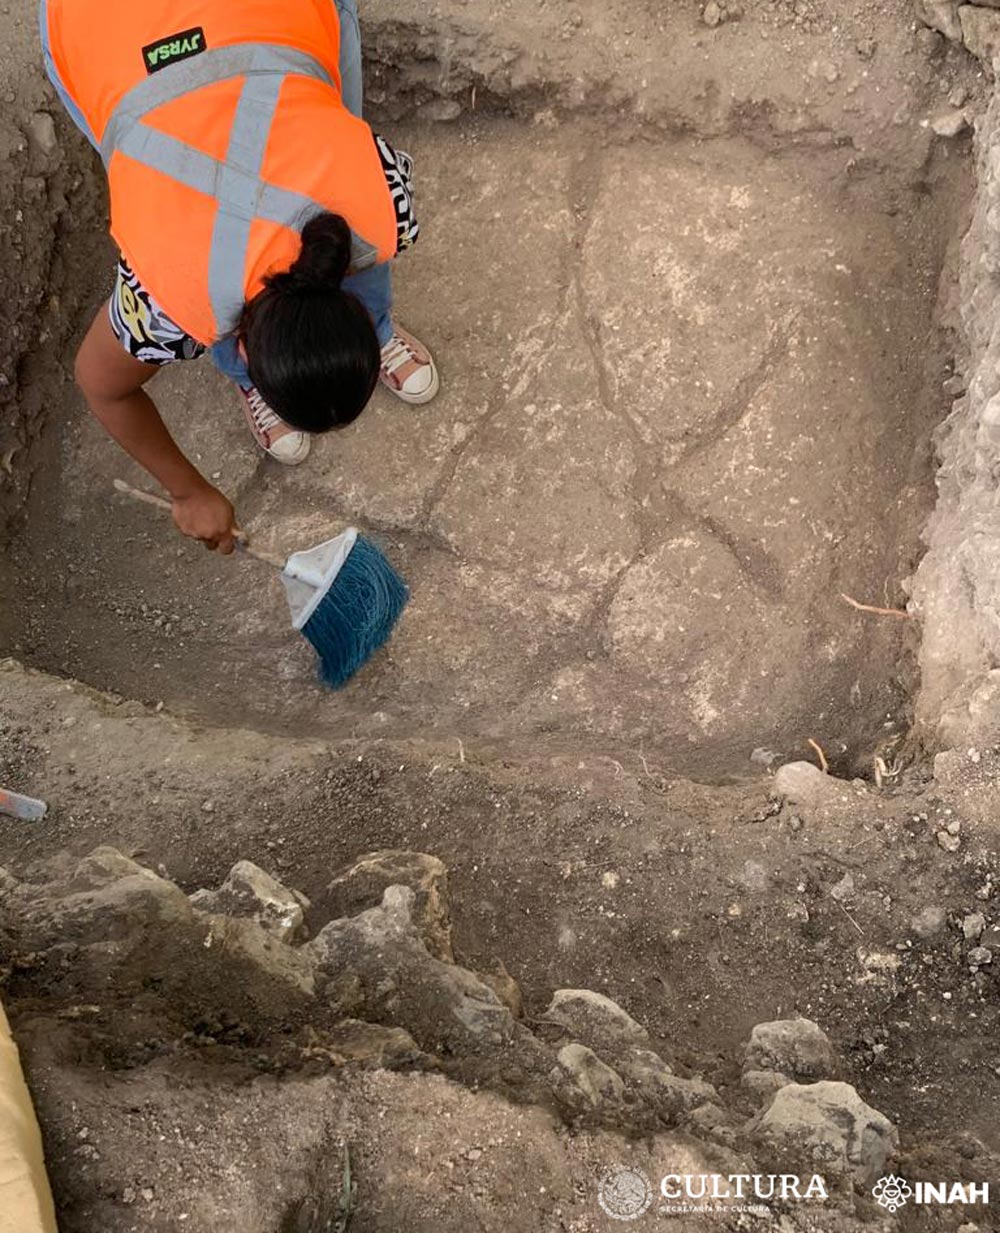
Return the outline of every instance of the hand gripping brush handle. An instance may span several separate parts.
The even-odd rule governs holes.
[[[135,500],[167,513],[172,513],[172,503],[159,495],[133,487],[121,479],[114,479],[115,490]],[[260,550],[252,546],[242,532],[237,531],[235,538],[240,550],[255,560],[283,571],[287,562],[283,557]]]
[[[252,547],[241,531],[235,537],[241,552],[280,571],[291,613],[293,627],[307,637],[319,656],[321,680],[334,689],[344,684],[387,641],[408,599],[408,590],[378,546],[359,534],[355,528],[348,528],[338,536],[315,547],[292,554],[287,559]],[[172,512],[172,503],[160,496],[134,487],[117,478],[113,485],[118,492],[162,511]]]

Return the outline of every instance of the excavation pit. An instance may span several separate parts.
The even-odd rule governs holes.
[[[109,291],[113,265],[99,163],[64,118],[39,69],[33,3],[14,0],[0,85],[18,105],[0,113],[12,173],[0,178],[0,405],[0,658],[0,681],[0,784],[49,801],[44,825],[1,824],[0,984],[41,1119],[62,1229],[153,1227],[260,1233],[301,1226],[299,1200],[338,1199],[344,1146],[350,1146],[360,1233],[596,1230],[598,1174],[625,1142],[604,1148],[595,1126],[647,1143],[631,1094],[584,1121],[553,1119],[526,1064],[492,1039],[465,1057],[452,1048],[453,1019],[418,979],[391,980],[384,953],[361,981],[332,953],[336,989],[307,1009],[243,967],[228,928],[173,934],[153,905],[95,920],[92,946],[40,884],[93,888],[94,866],[144,865],[181,916],[244,860],[309,898],[308,933],[378,907],[380,883],[352,892],[343,875],[356,864],[446,866],[448,898],[425,896],[460,962],[524,1014],[518,1036],[540,1032],[555,989],[585,989],[615,999],[680,1075],[714,1085],[719,1101],[667,1115],[663,1129],[710,1148],[713,1169],[771,1094],[741,1081],[742,1050],[755,1024],[806,1015],[831,1036],[847,1082],[899,1127],[898,1177],[996,1177],[996,963],[979,962],[996,931],[998,742],[962,726],[973,700],[985,728],[996,683],[994,426],[983,413],[1000,381],[996,302],[999,109],[980,61],[915,20],[911,0],[764,0],[754,5],[477,4],[366,0],[362,12],[374,126],[415,158],[422,241],[398,265],[399,318],[434,348],[444,384],[434,405],[409,410],[382,393],[355,428],[320,441],[299,471],[262,461],[246,433],[236,395],[206,362],[174,366],[151,387],[173,430],[265,548],[301,548],[351,520],[383,539],[414,597],[392,644],[341,694],[318,689],[309,648],[287,628],[282,589],[252,562],[223,560],[181,540],[155,513],[113,496],[114,476],[147,483],[90,420],[70,377],[78,337]],[[397,1026],[411,1032],[434,1074],[417,1074],[381,1047]],[[870,1187],[846,1195],[829,1228],[871,1227]],[[813,739],[840,776],[766,774],[779,760],[816,756]],[[344,1057],[341,1015],[371,1030],[378,1060]],[[904,739],[916,688],[935,768]],[[673,1142],[654,1128],[648,1172],[682,1167]],[[919,563],[911,620],[860,612],[842,599],[899,609]],[[264,945],[257,954],[280,982],[302,966]],[[751,1149],[737,1168],[774,1170]],[[813,791],[777,799],[790,778]]]
[[[316,441],[309,463],[293,471],[261,459],[244,427],[236,397],[207,361],[173,366],[151,388],[184,449],[234,501],[246,530],[267,547],[295,550],[353,522],[380,535],[412,587],[412,604],[390,647],[342,694],[318,688],[309,651],[287,627],[279,585],[252,562],[223,560],[177,539],[169,524],[112,496],[113,477],[144,483],[63,383],[14,558],[20,585],[8,650],[33,665],[211,722],[239,721],[278,734],[450,737],[499,748],[643,750],[669,768],[713,780],[746,772],[755,748],[791,756],[814,737],[839,767],[866,765],[877,742],[906,730],[913,677],[907,623],[861,615],[840,597],[899,608],[933,497],[930,433],[948,410],[942,342],[934,320],[939,278],[968,185],[965,145],[936,145],[919,174],[857,156],[851,143],[684,136],[612,128],[549,111],[532,123],[474,116],[456,125],[396,124],[393,139],[416,158],[423,240],[397,267],[398,316],[437,352],[444,391],[429,407],[405,408],[383,391],[355,427]],[[103,292],[112,256],[99,245],[91,284]]]

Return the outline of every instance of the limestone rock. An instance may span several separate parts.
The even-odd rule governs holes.
[[[616,1053],[622,1046],[648,1044],[648,1032],[612,1000],[601,994],[589,990],[573,989],[561,989],[554,993],[550,1004],[543,1017],[546,1022],[557,1024],[565,1029],[569,1035],[598,1051]]]
[[[78,892],[102,889],[121,879],[140,875],[157,876],[145,867],[126,856],[117,849],[109,846],[99,846],[78,862],[73,871],[66,888],[71,892]]]
[[[215,891],[203,889],[190,896],[191,906],[201,912],[252,918],[264,929],[283,941],[291,943],[301,938],[304,927],[304,912],[309,906],[308,898],[296,891],[288,889],[252,862],[243,860],[236,863],[223,884]]]
[[[983,62],[987,67],[992,68],[996,57],[1000,49],[1000,12],[972,5],[962,5],[958,10],[963,40],[969,51]]]
[[[714,1139],[721,1139],[726,1142],[731,1142],[735,1137],[732,1129],[733,1121],[729,1114],[716,1103],[706,1102],[693,1110],[685,1121],[686,1128],[700,1137],[705,1136]]]
[[[391,1021],[409,1030],[419,1044],[430,1052],[491,1050],[511,1040],[517,1025],[494,991],[467,970],[441,961],[430,953],[413,917],[418,897],[410,887],[392,886],[385,891],[381,905],[358,915],[331,922],[304,949],[311,953],[319,966],[325,997],[337,1003],[342,1013],[380,1021]]]
[[[109,847],[100,847],[80,861],[67,885],[54,883],[42,889],[21,888],[21,894],[26,896],[23,906],[35,930],[61,940],[71,939],[78,942],[109,941],[132,937],[146,928],[191,921],[193,912],[184,893],[175,885]]]
[[[818,1079],[830,1077],[836,1070],[836,1058],[828,1037],[816,1023],[804,1018],[765,1022],[754,1027],[744,1053],[744,1069],[752,1071],[772,1071],[798,1079]]]
[[[615,1063],[642,1100],[657,1112],[662,1119],[669,1123],[676,1122],[681,1116],[702,1105],[716,1101],[719,1097],[713,1086],[700,1079],[688,1079],[675,1075],[667,1064],[653,1050],[632,1048]]]
[[[953,41],[962,41],[962,29],[958,14],[960,0],[915,0],[915,16],[926,25],[944,35]]]
[[[774,776],[773,794],[791,804],[805,809],[813,809],[837,802],[846,788],[844,783],[823,772],[810,762],[800,761],[782,765]]]
[[[883,1174],[888,1160],[898,1147],[898,1132],[886,1117],[863,1102],[854,1088],[846,1083],[825,1081],[808,1085],[790,1084],[780,1089],[767,1109],[759,1115],[749,1129],[758,1146],[761,1158],[768,1166],[785,1168],[794,1160],[832,1176],[849,1176],[865,1187]]]
[[[349,915],[376,906],[389,886],[408,886],[414,893],[413,920],[431,954],[446,963],[454,963],[451,941],[451,926],[447,894],[447,868],[439,858],[423,853],[391,849],[366,854],[335,876],[328,888],[340,914]]]
[[[291,987],[298,992],[311,996],[315,993],[315,958],[306,948],[289,946],[265,929],[255,920],[245,917],[218,915],[206,915],[201,918],[207,925],[202,944],[206,951],[216,948],[229,965],[236,959],[249,964],[260,973]]]
[[[755,1099],[761,1103],[768,1103],[781,1088],[794,1081],[786,1075],[777,1071],[765,1070],[745,1070],[741,1077],[741,1086]]]
[[[595,1108],[603,1104],[620,1102],[625,1085],[618,1074],[598,1058],[594,1052],[582,1044],[574,1042],[563,1047],[557,1055],[558,1063],[587,1104]]]

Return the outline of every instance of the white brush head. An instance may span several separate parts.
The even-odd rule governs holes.
[[[358,534],[356,528],[349,528],[340,535],[315,547],[291,554],[281,575],[290,609],[293,627],[300,631],[309,620],[335,580],[357,540]]]

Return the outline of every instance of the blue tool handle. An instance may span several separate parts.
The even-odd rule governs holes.
[[[40,820],[46,816],[48,809],[47,804],[43,801],[6,790],[0,788],[0,813],[20,819],[29,821]]]

